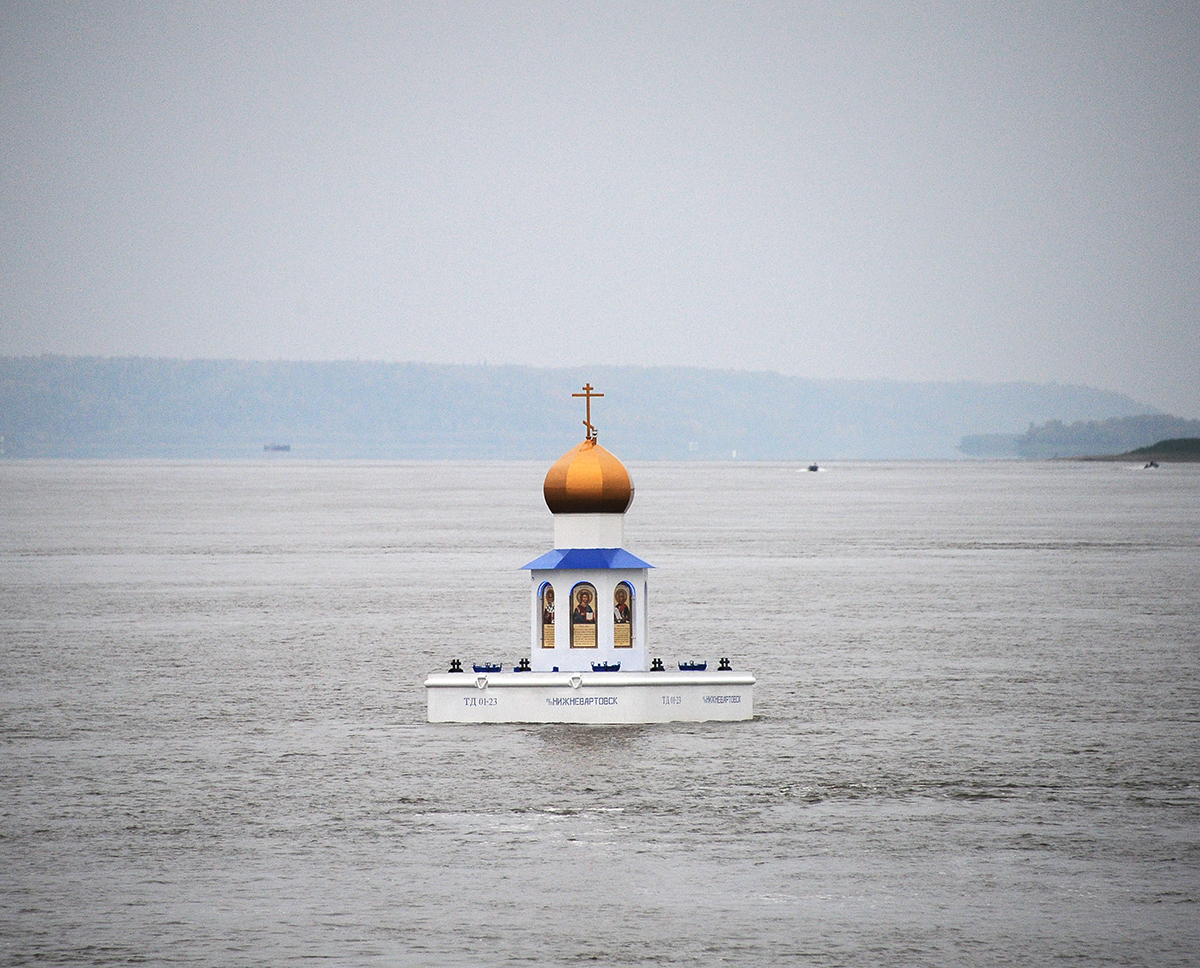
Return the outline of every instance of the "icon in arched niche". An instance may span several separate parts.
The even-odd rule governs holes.
[[[587,582],[578,584],[572,589],[571,600],[571,648],[597,648],[596,593],[594,586]]]
[[[633,648],[633,590],[631,585],[625,581],[617,584],[614,593],[613,615],[614,627],[614,648]]]
[[[549,582],[543,582],[539,589],[539,607],[542,616],[541,623],[541,647],[553,650],[555,646],[555,595],[553,587]]]

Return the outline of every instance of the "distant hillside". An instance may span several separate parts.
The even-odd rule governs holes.
[[[1147,447],[1137,448],[1130,452],[1130,456],[1147,457],[1169,460],[1177,460],[1200,461],[1200,436],[1190,438],[1178,438],[1159,441]]]
[[[1119,454],[1082,456],[1070,459],[1084,461],[1111,462],[1132,460],[1171,463],[1187,462],[1191,463],[1200,462],[1200,437],[1166,439]]]
[[[1024,433],[1015,437],[1015,449],[1018,457],[1039,458],[1122,455],[1169,438],[1184,438],[1200,436],[1200,420],[1188,420],[1167,415],[1156,414],[1113,418],[1100,421],[1079,421],[1066,425],[1057,419],[1040,426],[1032,426]]]
[[[290,452],[271,451],[272,458],[554,458],[582,436],[582,403],[569,396],[588,380],[606,394],[594,407],[601,441],[626,459],[731,459],[951,458],[965,434],[1009,433],[1032,422],[1096,420],[1145,412],[1147,408],[1125,396],[1084,387],[1052,385],[821,380],[719,370],[621,367],[558,369],[351,362],[255,362],[127,358],[113,359],[45,356],[34,358],[0,358],[0,431],[8,457],[264,457],[266,445],[290,446]]]

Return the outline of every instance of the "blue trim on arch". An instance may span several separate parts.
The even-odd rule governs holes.
[[[557,570],[572,569],[576,570],[599,569],[646,569],[654,566],[621,548],[595,548],[591,549],[556,549],[545,554],[524,566],[522,570]]]

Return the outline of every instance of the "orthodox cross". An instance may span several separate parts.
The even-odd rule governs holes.
[[[582,389],[583,393],[573,393],[571,397],[582,397],[586,398],[586,418],[584,422],[587,432],[587,439],[592,440],[596,440],[596,431],[591,422],[590,415],[590,405],[592,397],[603,397],[604,394],[594,392],[594,388],[588,382]]]

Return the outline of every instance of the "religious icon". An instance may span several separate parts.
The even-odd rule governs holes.
[[[631,615],[631,611],[629,603],[629,593],[627,587],[622,583],[617,586],[614,595],[614,624],[626,624],[630,622]]]
[[[595,602],[596,598],[595,588],[587,583],[581,583],[572,590],[571,633],[571,648],[597,648],[597,631]]]
[[[590,587],[580,587],[576,593],[575,606],[572,615],[572,621],[576,623],[592,623],[596,621],[595,611],[592,605],[593,596]]]
[[[542,614],[541,639],[541,644],[544,649],[555,649],[555,596],[553,586],[546,582],[540,587],[540,606]]]
[[[633,644],[632,627],[632,588],[627,582],[620,582],[614,591],[613,619],[614,623],[613,634],[613,642],[614,648],[632,648]]]

